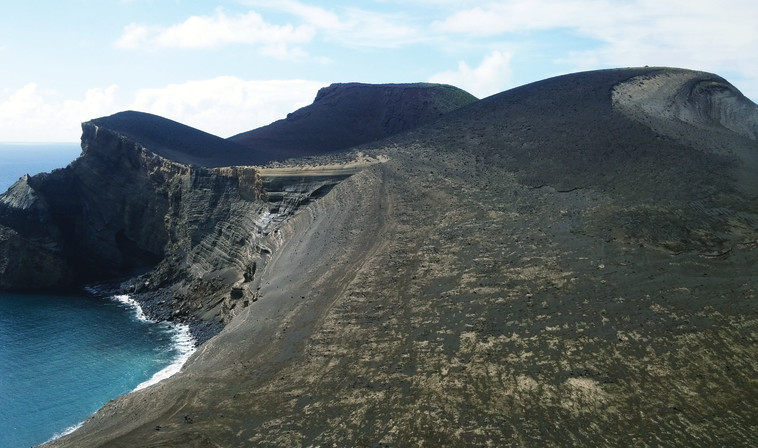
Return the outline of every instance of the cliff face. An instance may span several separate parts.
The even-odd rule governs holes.
[[[73,285],[76,281],[73,274],[76,272],[68,262],[60,227],[52,218],[54,205],[37,189],[41,179],[48,179],[60,186],[61,174],[59,170],[50,174],[42,174],[34,177],[24,176],[0,196],[0,289],[7,290],[33,288],[63,288]]]
[[[154,275],[141,279],[139,290],[154,290],[169,283],[173,286],[213,281],[214,272],[221,271],[228,290],[222,291],[218,280],[213,292],[229,295],[233,284],[244,277],[249,261],[240,254],[254,250],[247,246],[257,237],[254,224],[256,214],[268,209],[263,201],[260,179],[254,169],[245,167],[208,168],[176,162],[160,156],[139,141],[139,136],[125,136],[119,129],[100,127],[97,121],[83,124],[82,156],[65,169],[21,180],[0,198],[0,220],[3,238],[0,248],[3,289],[61,288],[98,280],[121,277],[156,268]],[[214,315],[206,317],[220,319],[219,310],[214,308]],[[192,308],[194,316],[208,310]],[[187,314],[188,305],[175,307]]]
[[[202,341],[259,297],[259,279],[256,272],[264,267],[278,239],[277,228],[301,207],[321,196],[358,169],[315,170],[269,175],[265,192],[257,169],[245,166],[203,167],[188,163],[203,160],[212,166],[220,162],[212,158],[216,153],[222,161],[239,148],[234,144],[162,118],[132,111],[83,123],[82,156],[64,169],[21,179],[0,198],[0,288],[7,290],[61,289],[104,280],[131,278],[122,287],[142,301],[144,308],[155,317],[207,323],[209,329],[195,335]]]
[[[751,134],[758,108],[722,79],[706,73],[670,69],[648,68],[599,71],[563,76],[517,88],[458,109],[432,124],[362,149],[380,163],[365,166],[271,230],[265,212],[258,221],[234,213],[217,215],[214,230],[176,259],[203,288],[187,293],[203,307],[205,292],[229,287],[208,256],[217,246],[226,266],[255,286],[257,300],[235,308],[224,330],[199,348],[180,373],[152,387],[112,400],[77,431],[50,446],[370,446],[389,445],[492,446],[530,445],[549,446],[756,446],[758,345],[755,330],[758,326],[758,218],[755,156],[758,144]],[[250,221],[262,222],[260,239],[226,230],[246,228]],[[666,87],[628,91],[630,87],[664,80]],[[695,142],[676,133],[681,131],[709,137]],[[280,169],[262,183],[279,185]],[[318,190],[297,180],[297,192]],[[243,260],[264,260],[245,272]],[[261,254],[241,257],[240,246]],[[674,102],[671,110],[654,105]],[[271,187],[285,197],[287,188]]]

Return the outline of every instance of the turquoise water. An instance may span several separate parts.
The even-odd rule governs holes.
[[[0,143],[0,193],[4,192],[24,174],[34,175],[43,172],[48,172],[56,168],[61,168],[66,166],[81,153],[80,143]]]
[[[73,428],[111,399],[138,388],[145,387],[176,371],[192,351],[192,342],[186,327],[173,327],[166,323],[155,323],[145,320],[141,313],[125,296],[110,298],[96,298],[85,296],[0,294],[0,447],[24,447],[42,443]]]
[[[135,389],[145,387],[176,372],[193,351],[193,343],[186,326],[176,326],[148,321],[136,303],[126,296],[104,297],[60,295],[28,295],[0,293],[0,448],[26,447],[42,443],[71,430],[111,399]],[[0,144],[0,194],[25,173],[34,174],[66,166],[80,154],[79,144]]]

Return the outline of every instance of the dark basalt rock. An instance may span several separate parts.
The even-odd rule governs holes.
[[[561,76],[524,86],[487,98],[449,114],[439,126],[421,129],[413,138],[441,148],[465,147],[477,161],[515,175],[519,182],[532,188],[551,188],[559,192],[582,190],[601,192],[614,198],[612,204],[597,210],[580,231],[658,246],[676,251],[694,251],[714,255],[728,251],[731,246],[753,242],[758,228],[758,175],[758,142],[754,136],[758,127],[757,106],[721,77],[708,73],[666,68],[642,68],[597,71]]]
[[[264,201],[261,180],[253,169],[228,167],[261,164],[283,156],[280,151],[265,154],[159,116],[135,111],[125,111],[82,124],[82,156],[65,169],[22,179],[0,198],[0,226],[4,226],[0,250],[3,254],[4,274],[0,286],[5,289],[23,289],[67,287],[158,267],[153,284],[166,285],[186,267],[187,257],[200,256],[197,247],[207,244],[218,251],[219,242],[205,243],[208,235],[224,233],[220,223],[230,220],[242,203],[253,210],[242,233],[256,234],[261,232],[259,214],[278,221],[292,214],[300,204],[307,204],[311,195],[323,195],[330,186],[347,176],[324,177],[309,191],[310,179],[300,186],[306,190],[280,204],[276,190]],[[363,141],[403,131],[475,99],[458,88],[427,84],[379,86],[349,84],[322,89],[318,97],[318,106],[291,114],[297,122],[303,116],[313,114],[311,127],[302,128],[304,139],[311,140],[314,132],[323,132],[334,141]],[[335,123],[346,119],[361,122],[358,130],[330,134],[330,129],[313,129],[312,124]],[[225,254],[209,264],[214,266],[236,256],[231,241],[223,244],[232,255]],[[384,123],[380,125],[364,119],[377,112]],[[15,253],[21,247],[28,247],[33,257]],[[337,117],[325,115],[327,103],[329,112],[345,114]],[[255,254],[266,250],[251,242]],[[28,259],[36,260],[34,266],[24,263]],[[355,136],[347,140],[340,137],[348,134]],[[295,129],[284,126],[287,134]]]
[[[50,179],[52,183],[62,186],[60,171],[33,177],[24,176],[0,196],[0,290],[49,289],[64,289],[75,286],[77,282],[76,270],[72,268],[67,259],[60,226],[52,217],[55,207],[38,191],[40,179]]]
[[[240,271],[235,275],[224,258],[217,258],[215,250],[232,254],[247,248],[219,231],[232,215],[247,216],[265,208],[260,179],[254,169],[245,167],[210,168],[189,164],[210,156],[234,145],[224,140],[155,116],[128,112],[84,123],[82,139],[83,155],[63,170],[22,179],[0,198],[0,223],[3,235],[0,244],[1,288],[23,290],[73,287],[85,283],[123,277],[138,272],[155,272],[155,278],[144,278],[140,289],[153,291],[169,285],[179,289],[181,280],[199,282],[212,271],[222,269],[230,286],[242,273],[247,261],[241,260]],[[196,307],[187,312],[190,303],[177,302],[173,308],[186,310],[185,316],[219,321],[224,318],[219,308]],[[190,263],[203,265],[187,275]],[[216,287],[208,296],[218,296],[220,283],[216,281]],[[162,294],[170,299],[175,291],[167,289]],[[250,222],[248,232],[254,236],[254,224]],[[165,318],[161,312],[155,312],[154,317]],[[165,124],[166,136],[158,131]],[[199,249],[207,245],[214,249]]]

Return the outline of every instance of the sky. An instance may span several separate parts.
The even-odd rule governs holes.
[[[481,98],[548,77],[585,70],[649,65],[690,68],[720,74],[754,101],[758,101],[758,2],[752,0],[525,0],[474,1],[464,0],[380,0],[368,1],[250,0],[28,0],[5,2],[0,17],[0,142],[77,142],[81,136],[80,122],[126,110],[137,110],[161,115],[225,138],[270,123],[312,102],[319,88],[338,82],[394,83],[403,82],[437,82],[455,85]]]

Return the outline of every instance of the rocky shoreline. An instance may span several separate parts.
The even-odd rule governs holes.
[[[143,290],[149,277],[142,275],[119,281],[102,282],[88,285],[84,288],[84,292],[94,297],[100,298],[111,297],[117,295],[127,295],[138,303],[146,318],[158,322],[165,322],[178,323],[187,325],[196,347],[198,347],[219,333],[224,328],[221,323],[213,321],[204,321],[190,316],[186,313],[177,312],[172,306],[173,298],[171,294],[161,290],[155,291]]]

